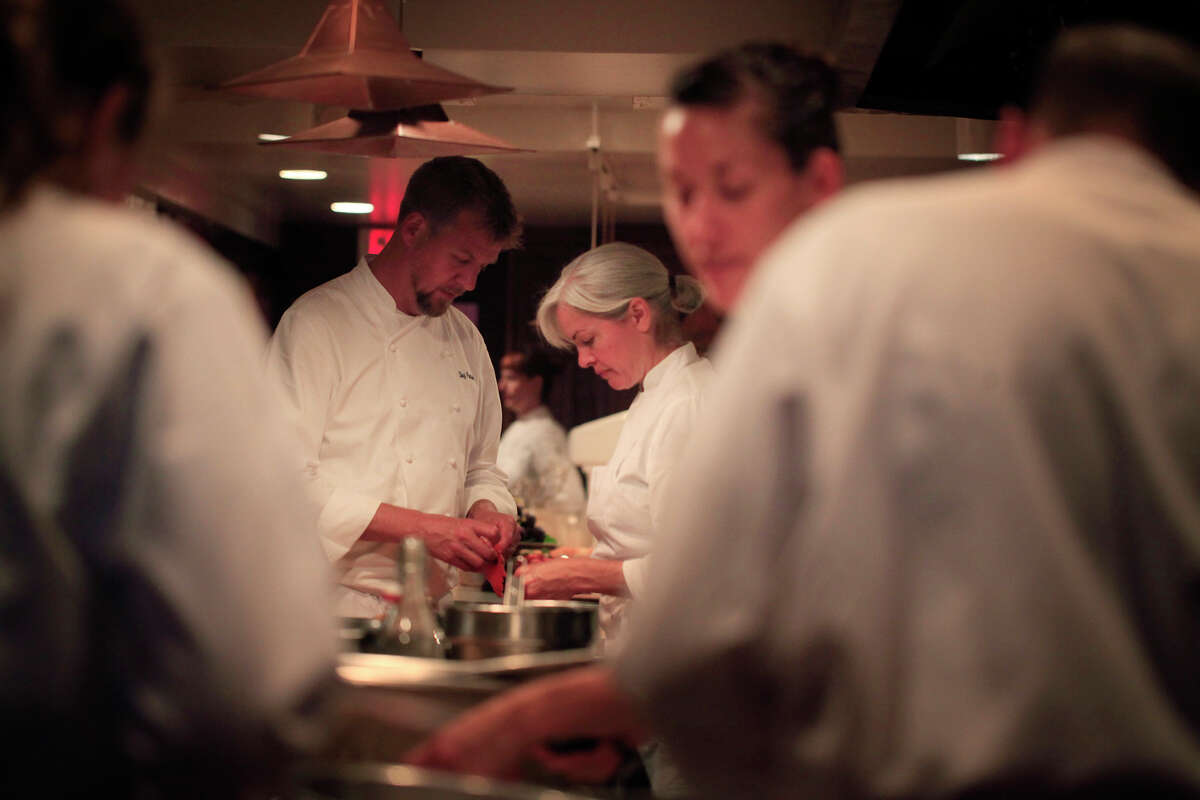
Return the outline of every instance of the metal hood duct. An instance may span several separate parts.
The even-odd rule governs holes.
[[[350,111],[347,116],[304,131],[279,141],[262,142],[260,146],[314,150],[330,153],[371,157],[392,157],[429,158],[447,155],[528,152],[462,124],[449,120],[439,105],[389,111]]]
[[[296,56],[226,82],[220,88],[256,96],[370,110],[384,110],[426,105],[449,99],[464,98],[508,91],[512,88],[488,85],[424,62],[413,53],[408,42],[380,0],[336,0],[330,3],[302,51]]]

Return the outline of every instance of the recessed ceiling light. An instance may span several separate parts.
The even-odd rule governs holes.
[[[260,133],[257,137],[259,141],[268,141],[266,142],[284,140],[290,138],[286,135],[267,133]]]
[[[1001,153],[976,152],[974,153],[961,153],[957,155],[958,160],[976,162],[994,161],[1001,158]]]
[[[303,169],[283,169],[278,172],[280,178],[288,180],[323,180],[328,176],[325,170]]]
[[[350,202],[341,201],[332,203],[330,207],[332,211],[339,213],[356,214],[370,214],[374,209],[373,204],[362,202]]]

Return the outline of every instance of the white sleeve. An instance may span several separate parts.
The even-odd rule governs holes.
[[[306,314],[297,312],[294,308],[285,313],[268,345],[265,366],[268,383],[274,388],[285,417],[295,432],[300,447],[295,470],[304,476],[305,489],[318,514],[318,530],[326,556],[332,562],[345,555],[366,529],[380,506],[381,499],[330,482],[320,469],[320,451],[327,419],[329,400],[337,380],[336,361],[336,342],[332,334]]]
[[[147,336],[140,368],[132,359],[127,382],[137,393],[130,465],[124,487],[126,507],[113,559],[131,566],[116,571],[124,589],[107,600],[127,605],[119,622],[140,641],[129,679],[140,679],[143,700],[158,705],[148,725],[209,727],[204,736],[218,748],[261,748],[267,730],[286,739],[296,733],[316,684],[330,677],[335,649],[332,609],[332,576],[319,550],[310,508],[296,500],[303,487],[294,469],[294,443],[271,406],[259,366],[265,336],[247,291],[222,272],[215,280],[185,282],[161,298],[154,328]],[[185,740],[196,732],[174,731]]]
[[[475,503],[481,500],[490,500],[499,512],[516,516],[516,506],[507,486],[506,475],[495,465],[502,421],[502,411],[496,378],[482,338],[472,329],[474,348],[477,358],[476,371],[479,376],[480,401],[473,427],[465,484],[467,511]]]

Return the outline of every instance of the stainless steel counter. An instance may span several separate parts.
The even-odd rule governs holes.
[[[337,672],[341,685],[334,739],[329,755],[337,760],[394,762],[402,759],[404,753],[465,710],[522,681],[561,670],[593,663],[601,657],[597,648],[516,655],[470,661],[460,661],[371,654],[347,653],[340,655]]]

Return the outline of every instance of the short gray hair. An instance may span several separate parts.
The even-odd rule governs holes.
[[[556,315],[557,306],[562,303],[580,312],[614,320],[625,314],[631,300],[641,297],[653,311],[655,340],[664,343],[681,337],[681,317],[695,311],[704,301],[703,291],[698,281],[687,275],[671,276],[660,260],[642,248],[624,242],[614,242],[587,251],[570,262],[544,296],[537,312],[537,328],[549,344],[560,349],[569,349],[572,345],[559,328]]]

